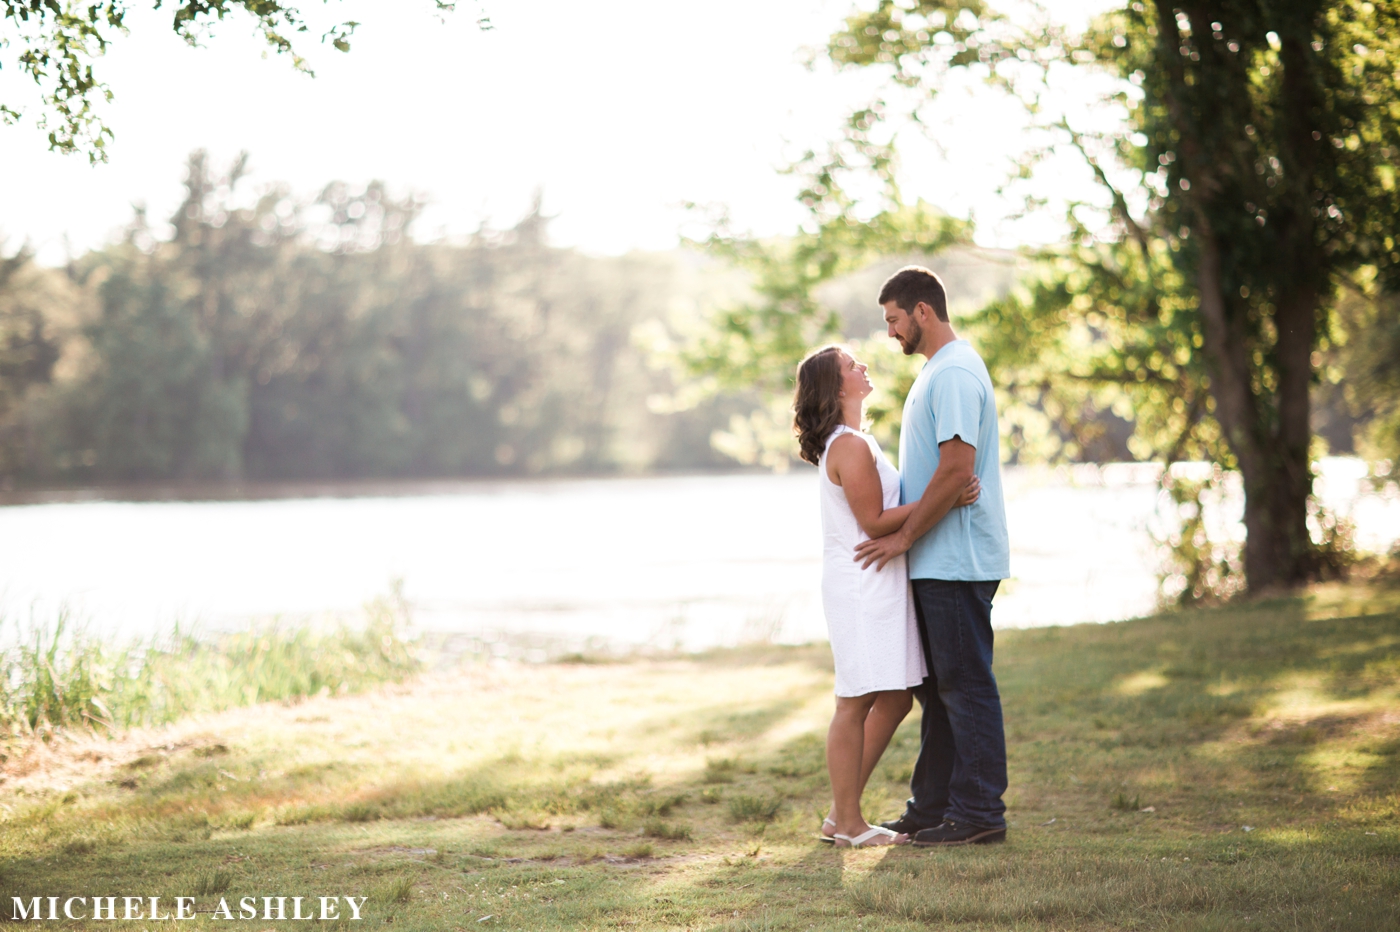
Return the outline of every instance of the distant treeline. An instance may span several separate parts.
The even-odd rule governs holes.
[[[380,184],[357,190],[333,183],[312,204],[299,203],[283,188],[266,189],[254,199],[240,199],[243,162],[221,177],[200,153],[190,158],[185,201],[172,219],[173,233],[157,238],[139,210],[121,242],[76,258],[64,270],[39,267],[24,248],[0,262],[0,483],[18,483],[450,476],[710,467],[731,463],[711,448],[710,437],[745,402],[721,396],[676,413],[654,402],[672,392],[670,373],[653,365],[635,338],[643,324],[664,333],[676,316],[695,313],[681,298],[714,286],[715,269],[677,254],[596,258],[547,245],[539,209],[508,231],[484,230],[464,242],[423,244],[407,236],[420,204],[391,198]]]
[[[731,310],[761,292],[785,315],[788,295],[727,260],[687,251],[602,258],[550,246],[538,208],[508,231],[484,228],[465,240],[425,243],[408,235],[422,204],[390,196],[383,186],[329,185],[310,203],[275,185],[251,194],[241,161],[222,175],[198,152],[189,160],[185,199],[165,229],[153,229],[140,209],[120,240],[52,269],[38,265],[28,247],[0,251],[0,487],[97,483],[304,480],[603,473],[793,463],[787,393],[718,380],[678,361],[720,325],[717,365],[746,325]],[[1073,408],[1047,406],[1045,385],[1014,392],[1017,372],[994,352],[1003,343],[1034,357],[1044,351],[1017,331],[978,329],[981,304],[1006,296],[1023,270],[1015,256],[963,245],[929,256],[886,257],[823,285],[810,299],[845,330],[877,374],[876,432],[892,451],[897,445],[899,407],[916,368],[885,340],[870,302],[884,276],[904,261],[926,261],[948,279],[959,323],[989,355],[1001,392],[1003,451],[1011,462],[1132,459],[1133,410],[1088,402]],[[1314,398],[1314,429],[1335,452],[1353,452],[1353,437],[1380,406],[1371,382],[1342,379],[1341,373],[1386,369],[1390,343],[1364,339],[1376,314],[1363,301],[1339,301]]]

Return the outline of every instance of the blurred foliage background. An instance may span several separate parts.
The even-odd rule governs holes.
[[[419,204],[392,199],[379,184],[357,190],[331,183],[312,203],[301,203],[276,184],[252,192],[241,162],[220,173],[198,152],[190,159],[186,197],[162,239],[139,211],[120,241],[54,269],[42,268],[22,246],[0,264],[0,479],[14,484],[545,474],[719,466],[731,461],[711,448],[710,433],[753,399],[740,390],[677,410],[667,405],[676,381],[647,348],[697,317],[702,303],[744,290],[742,276],[692,252],[599,258],[549,246],[538,209],[509,230],[482,230],[466,242],[418,243],[408,236]]]

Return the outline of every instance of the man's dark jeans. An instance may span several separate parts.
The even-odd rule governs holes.
[[[1002,712],[998,688],[992,671],[993,635],[990,619],[991,603],[1000,583],[914,579],[912,585],[929,675],[915,692],[922,705],[921,748],[911,781],[912,796],[905,815],[918,823],[937,826],[943,819],[988,828],[1005,827],[1003,795],[1007,786],[1007,763]]]

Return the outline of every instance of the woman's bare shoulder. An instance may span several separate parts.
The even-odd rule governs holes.
[[[853,431],[846,431],[832,441],[829,450],[829,456],[835,456],[843,460],[851,458],[866,458],[873,459],[869,443],[864,434]]]

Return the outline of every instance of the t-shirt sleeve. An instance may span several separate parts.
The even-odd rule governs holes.
[[[931,400],[935,431],[935,443],[941,444],[956,437],[973,447],[977,446],[980,433],[981,414],[983,406],[983,388],[975,376],[963,368],[950,368],[938,374],[932,385]]]

